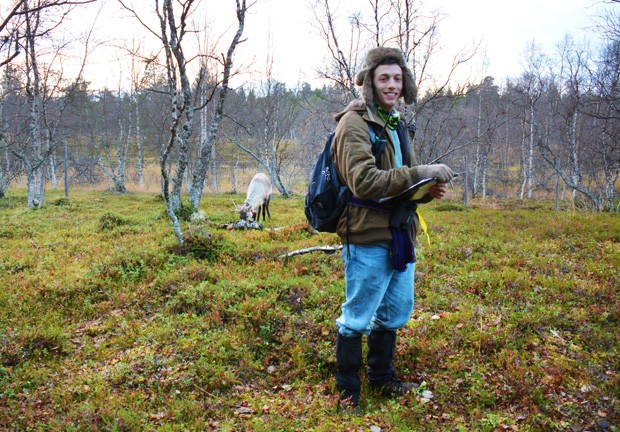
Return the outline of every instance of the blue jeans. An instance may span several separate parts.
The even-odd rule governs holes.
[[[342,251],[342,258],[345,268],[346,300],[341,307],[342,313],[336,321],[339,333],[349,337],[362,334],[369,334],[371,330],[396,330],[405,326],[408,321],[413,310],[414,300],[414,277],[415,263],[409,263],[404,273],[392,269],[390,253],[390,244],[385,242],[368,245],[345,244]]]

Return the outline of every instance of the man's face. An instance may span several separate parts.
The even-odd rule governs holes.
[[[376,102],[389,112],[397,103],[402,91],[403,86],[402,73],[401,67],[396,64],[388,64],[386,65],[380,65],[375,69],[373,82],[374,88],[374,95]]]

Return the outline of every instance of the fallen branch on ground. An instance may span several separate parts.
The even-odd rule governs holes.
[[[289,252],[285,254],[280,255],[279,258],[291,257],[291,256],[309,253],[313,252],[318,251],[326,253],[333,253],[337,251],[342,250],[343,246],[341,245],[334,246],[318,246],[297,250]]]
[[[242,221],[237,222],[233,222],[225,224],[219,224],[219,228],[231,230],[234,229],[257,229],[262,230],[265,228],[261,224],[256,221],[252,222]],[[295,227],[295,225],[289,225],[287,226],[283,226],[279,227],[267,228],[271,231],[277,231],[292,227]]]
[[[229,230],[236,229],[255,229],[262,230],[263,228],[261,224],[257,221],[250,222],[245,220],[241,220],[239,221],[234,223],[224,224],[220,225],[220,228],[224,228]]]

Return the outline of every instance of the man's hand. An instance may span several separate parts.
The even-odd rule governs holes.
[[[428,195],[435,199],[441,199],[447,194],[448,190],[446,184],[434,184],[429,190]]]
[[[435,178],[441,183],[449,183],[453,179],[455,174],[451,168],[444,164],[434,164],[430,165],[418,165],[414,167],[418,172],[421,178]]]

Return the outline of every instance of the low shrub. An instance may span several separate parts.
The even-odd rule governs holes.
[[[99,222],[99,227],[100,231],[109,231],[121,226],[130,225],[130,222],[126,219],[110,212],[106,212],[100,217]]]
[[[194,207],[191,203],[185,203],[181,202],[180,208],[175,211],[176,216],[182,221],[187,222],[191,221],[192,213],[193,215],[196,211]]]
[[[52,205],[61,207],[70,206],[71,204],[71,200],[67,197],[62,197],[55,200],[51,203]]]
[[[208,262],[214,262],[218,259],[222,252],[223,247],[225,243],[222,236],[218,235],[213,235],[204,231],[203,229],[198,229],[194,230],[190,230],[184,234],[183,243],[177,243],[169,247],[169,252],[183,256],[190,255],[197,260],[204,260]]]
[[[433,209],[440,212],[455,211],[464,211],[466,210],[464,206],[462,205],[450,203],[444,203],[446,204],[441,204],[437,206]]]

